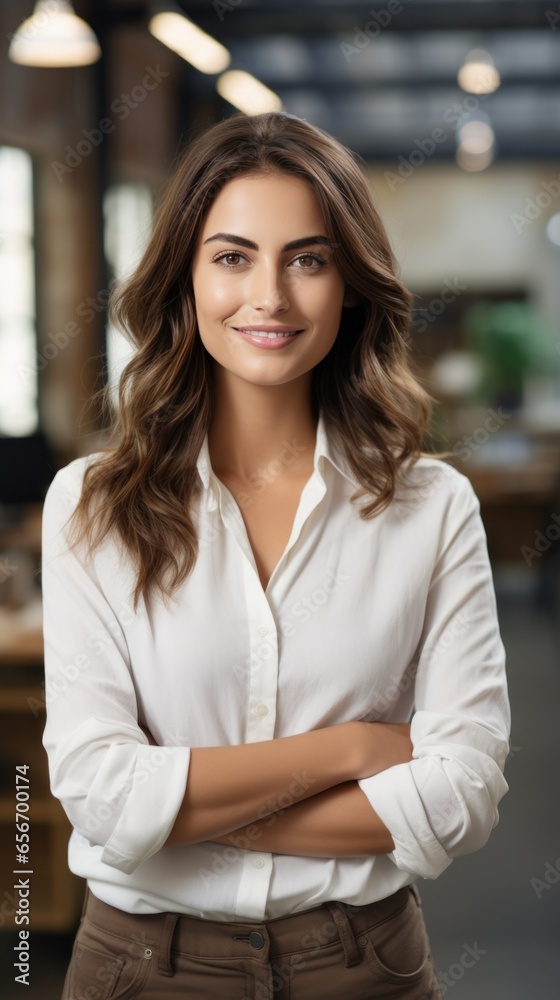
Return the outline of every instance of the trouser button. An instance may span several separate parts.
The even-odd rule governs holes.
[[[233,935],[233,939],[246,941],[251,944],[252,947],[259,949],[263,947],[265,943],[265,940],[263,936],[260,932],[253,931],[248,935]]]

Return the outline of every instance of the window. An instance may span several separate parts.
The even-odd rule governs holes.
[[[38,428],[38,376],[39,360],[37,356],[35,310],[35,281],[33,183],[32,158],[24,150],[8,147],[0,147],[0,434],[8,436],[22,436],[34,433]]]
[[[105,254],[112,271],[112,277],[119,281],[127,277],[139,261],[150,235],[153,212],[152,192],[146,184],[122,183],[110,187],[105,194],[104,203],[104,232]],[[123,369],[135,350],[123,334],[108,323],[106,331],[108,380],[112,402],[116,406],[118,382]]]

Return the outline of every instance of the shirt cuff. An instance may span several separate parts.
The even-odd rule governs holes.
[[[130,789],[125,806],[100,858],[102,862],[127,874],[131,873],[144,861],[161,849],[170,833],[184,798],[190,761],[190,747],[158,747],[139,745],[135,768],[130,783]]]
[[[386,769],[374,775],[358,780],[358,784],[368,799],[372,807],[392,835],[395,848],[388,856],[398,868],[420,877],[434,880],[453,862],[437,839],[429,823],[409,764],[399,764]]]

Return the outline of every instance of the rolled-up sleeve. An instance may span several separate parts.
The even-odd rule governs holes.
[[[67,545],[68,520],[78,500],[82,477],[77,475],[81,459],[57,472],[45,496],[42,525],[42,585],[46,722],[42,741],[47,753],[52,793],[61,803],[73,827],[92,844],[103,846],[101,862],[129,874],[163,846],[172,828],[185,794],[190,757],[189,747],[151,747],[138,723],[137,702],[126,636],[118,614],[101,587],[93,559],[86,560],[82,551]]]
[[[503,776],[510,731],[510,715],[505,668],[505,652],[499,631],[495,595],[484,527],[480,515],[480,505],[469,479],[454,471],[455,488],[451,490],[442,518],[439,548],[428,591],[422,633],[418,648],[414,696],[415,710],[411,727],[413,761],[392,767],[357,782],[390,832],[396,848],[389,856],[398,868],[424,878],[436,878],[456,857],[481,849],[498,821],[498,803],[509,788]]]

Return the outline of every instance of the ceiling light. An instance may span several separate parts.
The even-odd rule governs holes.
[[[470,172],[475,172],[483,170],[489,167],[494,159],[494,155],[491,149],[480,153],[474,153],[470,152],[461,145],[456,152],[456,163],[463,169]]]
[[[283,101],[277,95],[249,73],[238,70],[231,70],[221,75],[216,82],[216,87],[221,96],[240,110],[248,114],[258,114],[264,112],[281,110]]]
[[[468,53],[463,64],[458,73],[457,80],[462,89],[468,92],[478,94],[491,94],[500,86],[500,76],[489,53],[481,49],[475,49]]]
[[[226,48],[191,21],[181,14],[172,12],[161,12],[153,16],[149,22],[149,29],[152,35],[187,61],[201,72],[209,74],[218,73],[225,69],[231,62],[231,56]]]
[[[460,145],[466,153],[479,154],[484,153],[492,148],[494,141],[494,132],[491,126],[485,122],[480,120],[471,120],[461,127],[459,134],[459,139]]]
[[[61,0],[40,0],[35,5],[32,16],[22,22],[12,38],[9,50],[9,56],[12,61],[19,64],[42,67],[60,67],[88,65],[97,61],[102,54],[96,35],[86,22],[75,14],[71,3]]]

